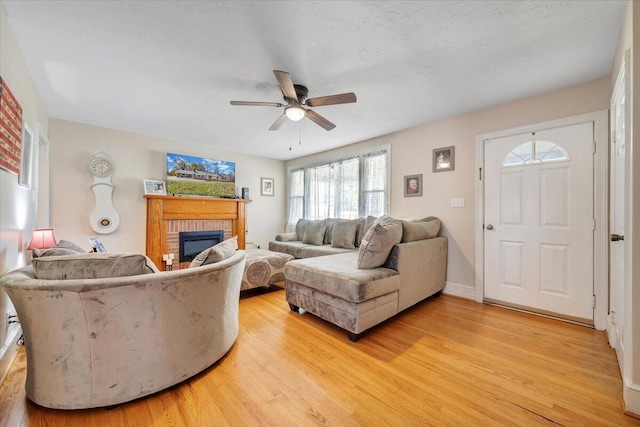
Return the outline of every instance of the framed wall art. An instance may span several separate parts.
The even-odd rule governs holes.
[[[423,174],[417,174],[415,175],[410,175],[404,176],[403,182],[404,188],[404,197],[414,197],[423,195],[422,186],[422,180]]]
[[[9,89],[5,80],[0,77],[0,167],[15,174],[20,174],[21,158],[22,124],[23,124],[22,117],[23,113],[21,107]]]
[[[224,197],[235,196],[235,162],[217,160],[181,154],[167,153],[167,181],[166,190],[169,194]]]
[[[144,180],[144,195],[167,195],[166,187],[164,181]]]
[[[448,147],[438,148],[433,150],[433,172],[452,171],[455,169],[455,146],[450,146]]]
[[[261,195],[264,196],[274,196],[274,179],[272,178],[263,178],[265,177],[261,178]]]

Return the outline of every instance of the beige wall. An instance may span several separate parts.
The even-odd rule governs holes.
[[[312,163],[326,157],[334,157],[347,152],[388,143],[392,144],[391,157],[391,215],[400,218],[414,218],[433,215],[442,219],[444,226],[444,234],[449,237],[449,260],[447,279],[449,289],[457,287],[472,289],[475,281],[474,274],[475,241],[474,234],[475,208],[475,139],[476,135],[609,108],[610,78],[603,78],[598,80],[425,125],[316,155],[289,161],[287,167],[307,163]],[[455,171],[432,173],[432,149],[455,145]],[[423,174],[423,197],[404,198],[402,185],[404,175]],[[465,208],[450,208],[450,198],[465,198]]]
[[[18,186],[18,176],[0,168],[0,275],[24,265],[29,259],[29,253],[25,249],[31,239],[31,231],[37,225],[37,201],[33,190]],[[38,123],[46,132],[47,126],[47,116],[16,41],[8,20],[5,9],[0,4],[0,74],[23,109],[23,119],[35,133]],[[5,292],[0,288],[0,379],[3,376],[13,355],[15,337],[11,335],[19,328],[13,327],[9,334],[5,334],[5,312],[15,312]]]
[[[93,154],[103,151],[113,158],[116,164],[116,171],[113,177],[115,188],[113,195],[114,205],[120,216],[120,226],[113,234],[99,236],[109,251],[132,251],[145,252],[146,205],[143,196],[143,179],[164,180],[166,171],[166,153],[170,152],[236,162],[236,191],[239,196],[242,187],[249,187],[252,201],[247,207],[247,242],[253,241],[265,248],[274,235],[283,229],[284,207],[284,162],[270,159],[218,150],[209,147],[168,140],[61,120],[51,119],[49,123],[49,137],[51,145],[52,205],[52,223],[58,239],[70,240],[87,249],[91,248],[87,239],[97,236],[89,224],[89,216],[94,206],[93,179],[88,170],[88,163]],[[275,197],[260,197],[260,177],[275,178]]]

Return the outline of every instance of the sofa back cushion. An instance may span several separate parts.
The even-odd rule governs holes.
[[[303,240],[302,238],[303,243],[311,244],[318,246],[323,244],[325,232],[325,228],[326,220],[308,220],[304,231]]]
[[[402,223],[398,220],[384,215],[377,220],[375,222],[363,237],[358,253],[357,267],[361,269],[369,269],[376,268],[383,265],[386,261],[393,246],[401,241],[402,237]]]
[[[295,227],[295,231],[297,235],[299,241],[302,241],[304,237],[304,233],[307,225],[310,221],[311,220],[303,219],[299,219]]]
[[[204,250],[194,258],[189,266],[191,268],[216,263],[231,257],[237,250],[238,246],[237,242],[238,236],[233,237]]]
[[[414,241],[432,238],[437,236],[440,230],[441,222],[438,218],[430,216],[420,220],[412,221],[402,221],[403,233],[401,241],[404,243]]]
[[[357,220],[350,220],[338,221],[333,224],[332,231],[332,236],[331,243],[333,248],[355,249],[355,243],[356,233],[359,226],[359,221]]]
[[[85,253],[76,255],[42,257],[32,260],[32,265],[37,279],[50,280],[81,279],[88,279],[133,276],[147,273],[155,268],[146,264],[154,265],[145,255],[137,253]]]

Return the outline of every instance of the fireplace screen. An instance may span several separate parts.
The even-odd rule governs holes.
[[[213,230],[211,231],[179,232],[179,262],[190,262],[202,251],[224,240],[224,230]]]

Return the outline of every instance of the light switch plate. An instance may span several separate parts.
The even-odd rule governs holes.
[[[464,198],[452,198],[451,201],[451,207],[457,208],[461,208],[465,206]]]

